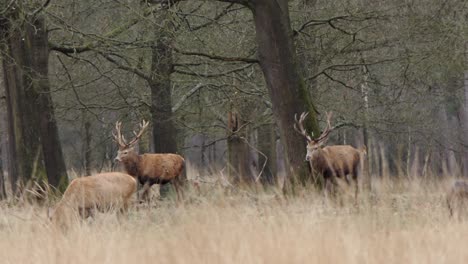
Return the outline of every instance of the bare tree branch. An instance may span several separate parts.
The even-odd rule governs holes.
[[[213,60],[217,60],[229,62],[237,62],[254,63],[258,63],[260,62],[256,59],[251,58],[235,57],[227,57],[216,55],[198,52],[183,51],[177,48],[174,48],[174,51],[184,55],[190,55],[203,57],[208,58]]]
[[[242,71],[252,66],[250,65],[252,64],[247,64],[247,65],[234,69],[219,73],[209,74],[203,73],[199,73],[192,71],[191,72],[182,70],[175,69],[174,72],[177,73],[187,75],[202,77],[208,78],[225,76],[226,75],[228,74],[237,72]]]
[[[98,53],[107,60],[115,65],[120,69],[131,72],[135,74],[148,81],[152,80],[151,79],[151,76],[148,75],[139,69],[135,67],[125,65],[114,59],[109,55],[101,52]]]

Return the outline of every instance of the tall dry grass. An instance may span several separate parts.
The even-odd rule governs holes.
[[[119,220],[115,214],[98,214],[94,220],[79,221],[66,232],[59,232],[49,226],[45,218],[45,208],[31,205],[14,205],[2,204],[0,211],[0,263],[466,263],[468,259],[468,221],[449,219],[443,198],[447,182],[430,181],[381,179],[374,183],[375,195],[370,200],[368,194],[361,193],[358,209],[352,204],[352,195],[345,193],[343,206],[326,199],[322,195],[311,190],[303,190],[294,198],[282,198],[271,191],[233,190],[227,191],[211,184],[205,184],[201,194],[189,193],[187,202],[178,206],[171,200],[158,202],[150,208],[133,208],[127,216]]]

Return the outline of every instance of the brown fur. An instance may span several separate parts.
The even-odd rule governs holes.
[[[325,182],[325,188],[327,189],[331,188],[335,189],[337,182],[336,178],[342,178],[349,184],[349,179],[345,176],[350,175],[355,183],[355,198],[357,202],[358,188],[358,168],[361,163],[361,155],[367,154],[365,145],[360,150],[348,145],[339,145],[323,147],[330,133],[335,128],[332,128],[331,123],[332,113],[326,113],[327,119],[326,117],[327,126],[321,134],[317,138],[313,139],[304,127],[304,122],[309,113],[305,112],[301,114],[299,120],[295,114],[295,118],[294,129],[306,138],[307,142],[306,151],[307,149],[306,160],[310,162],[314,170],[317,171],[323,175]]]
[[[143,199],[148,200],[148,194],[151,186],[155,184],[163,184],[172,183],[176,191],[178,200],[180,200],[181,192],[179,187],[180,181],[180,176],[184,168],[185,163],[182,156],[175,154],[148,154],[138,155],[133,147],[135,146],[150,123],[144,120],[143,120],[139,126],[140,128],[138,133],[134,131],[135,136],[128,144],[121,132],[121,122],[116,122],[116,130],[113,134],[114,139],[119,147],[118,153],[116,160],[122,162],[127,173],[138,179],[141,184],[143,184],[142,197]]]
[[[452,217],[454,214],[454,210],[457,209],[460,215],[461,211],[465,208],[462,208],[467,205],[466,203],[468,200],[468,183],[463,181],[456,181],[451,187],[448,192],[446,197],[447,207],[448,205],[449,215]]]
[[[132,195],[136,190],[136,182],[134,178],[127,174],[116,172],[104,173],[91,176],[74,179],[67,188],[60,202],[57,203],[53,212],[49,217],[53,223],[64,226],[69,224],[73,213],[78,211],[82,217],[86,218],[91,214],[93,209],[97,209],[101,211],[107,210],[111,208],[121,209],[122,212],[126,211],[129,205],[129,201]]]
[[[177,193],[178,199],[180,199],[179,178],[183,171],[185,162],[182,156],[175,154],[145,154],[139,155],[132,149],[128,149],[126,150],[120,150],[117,159],[122,162],[127,173],[137,178],[144,186],[142,191],[144,199],[148,199],[149,188],[154,184],[162,184],[173,183]]]
[[[326,186],[331,183],[336,186],[336,181],[335,177],[342,178],[349,184],[349,180],[345,175],[351,175],[356,187],[355,193],[356,199],[358,192],[358,170],[360,162],[361,153],[365,153],[365,149],[361,150],[355,148],[349,145],[337,145],[333,146],[328,146],[323,148],[314,146],[311,150],[308,145],[308,158],[314,170],[322,174],[324,178]]]

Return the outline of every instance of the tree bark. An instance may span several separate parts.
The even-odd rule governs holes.
[[[86,175],[91,175],[92,162],[91,159],[91,137],[92,139],[91,130],[91,123],[87,118],[86,112],[82,114],[83,121],[82,142],[82,152],[84,164],[83,165]]]
[[[12,183],[12,189],[16,193],[16,186],[18,182],[27,183],[33,178],[37,180],[46,176],[50,184],[60,190],[64,190],[67,185],[68,181],[56,124],[48,77],[48,56],[49,52],[47,31],[43,17],[39,17],[32,21],[27,21],[22,28],[9,28],[7,42],[5,49],[8,56],[4,56],[3,67],[7,101],[9,145],[10,162],[9,166],[9,173]]]
[[[462,128],[461,135],[461,139],[463,143],[462,146],[462,156],[461,154],[462,161],[461,163],[463,167],[463,176],[468,178],[468,41],[465,44],[465,60],[464,83],[464,93],[463,104],[460,109],[461,113],[461,130]]]
[[[276,155],[276,135],[275,131],[274,126],[270,124],[266,124],[258,128],[258,149],[261,153],[259,153],[258,158],[258,165],[259,171],[263,170],[261,177],[261,182],[266,185],[271,185],[276,184]]]
[[[152,100],[151,109],[153,125],[153,137],[154,151],[157,153],[177,153],[177,145],[176,141],[177,135],[173,120],[171,90],[171,81],[170,76],[172,72],[173,66],[172,50],[171,46],[172,38],[169,25],[164,26],[160,26],[160,30],[157,31],[155,43],[152,48],[152,55],[151,78],[149,85],[151,89],[151,96]],[[162,16],[163,23],[169,24],[168,18],[169,14]]]
[[[28,97],[25,90],[27,80],[25,71],[26,67],[24,42],[21,34],[18,30],[8,29],[7,41],[5,51],[8,56],[4,56],[3,61],[4,79],[6,92],[8,127],[8,152],[10,155],[9,159],[8,174],[10,176],[13,193],[17,194],[18,190],[18,185],[29,181],[32,175],[34,160],[34,153],[39,147],[39,138],[35,129],[36,120],[33,116],[31,106],[28,102],[32,101],[29,95]],[[34,123],[27,123],[31,121]]]
[[[6,148],[5,150],[4,145],[5,147],[3,140],[4,137],[6,137],[5,128],[6,128],[4,115],[6,111],[5,104],[5,99],[7,98],[2,97],[2,93],[0,93],[0,199],[4,199],[6,198],[6,194],[5,181],[6,183],[4,172],[4,164],[5,160],[4,160]],[[2,89],[0,90],[3,90],[3,86]]]
[[[227,141],[228,147],[228,171],[230,179],[234,179],[233,180],[235,184],[246,184],[251,183],[253,178],[251,174],[249,163],[249,148],[245,141],[247,133],[245,128],[244,123],[238,113],[232,111],[228,113],[228,137]]]
[[[67,172],[60,142],[57,124],[54,111],[54,107],[50,91],[50,83],[48,77],[48,61],[49,55],[48,38],[48,34],[44,18],[40,16],[33,21],[32,26],[27,27],[27,35],[26,42],[30,51],[31,65],[31,74],[34,96],[39,107],[39,126],[44,162],[47,175],[48,183],[62,192],[66,189],[68,182]]]
[[[305,158],[306,151],[304,138],[293,130],[293,125],[294,115],[304,112],[309,112],[309,117],[306,123],[306,128],[311,132],[313,131],[315,135],[319,135],[319,128],[313,104],[298,66],[290,22],[288,4],[286,0],[279,0],[275,1],[267,0],[254,0],[249,6],[253,13],[256,30],[256,35],[260,65],[262,69],[272,103],[273,112],[279,128],[281,138],[284,144],[287,155],[287,163],[291,169],[292,179],[297,177],[303,181],[310,179],[310,173]]]

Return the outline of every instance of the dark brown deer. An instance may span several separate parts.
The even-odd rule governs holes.
[[[307,142],[306,151],[307,149],[306,159],[314,170],[322,175],[325,181],[325,188],[328,189],[332,188],[335,189],[337,185],[336,177],[344,179],[350,185],[350,181],[346,176],[350,174],[355,184],[355,198],[357,201],[357,196],[359,191],[358,182],[358,168],[361,162],[361,154],[366,154],[365,147],[357,149],[349,145],[337,145],[324,147],[330,133],[333,129],[331,125],[332,113],[327,113],[327,126],[318,138],[314,139],[309,135],[303,125],[303,123],[308,114],[303,112],[298,120],[295,114],[295,120],[294,129],[306,138]]]
[[[174,186],[177,196],[178,201],[180,201],[182,193],[180,187],[181,175],[183,171],[185,164],[184,158],[180,155],[167,153],[161,154],[146,154],[138,155],[134,148],[137,143],[143,134],[149,123],[143,120],[140,125],[139,132],[133,132],[135,136],[128,144],[121,132],[121,122],[117,122],[115,128],[117,132],[112,134],[119,147],[116,160],[122,163],[127,173],[135,177],[143,185],[142,194],[142,200],[150,201],[148,195],[151,186],[155,184],[163,185],[169,183],[170,183]]]

